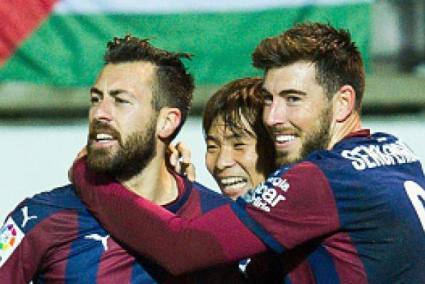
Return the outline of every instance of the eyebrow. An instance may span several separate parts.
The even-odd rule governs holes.
[[[243,137],[248,136],[246,135],[235,133],[233,132],[232,134],[224,136],[224,140],[239,139]],[[205,139],[207,141],[211,140],[214,141],[219,141],[219,139],[215,136],[211,135],[207,135]],[[249,133],[247,131],[247,133],[249,137]],[[216,136],[220,136],[222,135],[218,135]]]
[[[128,91],[121,89],[117,89],[115,90],[111,90],[109,93],[110,95],[114,97],[122,93],[128,93]]]
[[[94,93],[99,95],[103,95],[103,92],[96,88],[97,87],[93,87],[90,89],[90,93]]]
[[[112,90],[108,93],[113,97],[114,97],[122,93],[128,93],[128,91],[121,89],[115,89],[117,90]],[[97,88],[96,87],[92,87],[90,90],[90,93],[94,93],[99,95],[103,95],[103,92]]]
[[[284,96],[290,94],[295,94],[302,95],[304,96],[308,94],[304,92],[296,89],[286,89],[279,92],[279,96]],[[261,90],[264,94],[271,95],[271,94],[267,89],[263,88],[261,88]]]
[[[209,135],[208,134],[205,138],[205,140],[211,140],[216,141],[217,140],[215,136]]]
[[[263,87],[260,88],[261,93],[260,93],[262,96],[267,95],[271,95],[269,91]]]
[[[290,94],[294,94],[303,95],[303,96],[307,95],[307,93],[296,89],[286,89],[281,91],[280,90],[279,95],[282,96]]]

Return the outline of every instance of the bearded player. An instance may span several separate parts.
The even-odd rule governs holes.
[[[98,184],[108,184],[111,179],[120,180],[128,191],[148,199],[175,213],[188,218],[198,216],[230,201],[196,183],[192,183],[167,168],[165,157],[165,152],[170,142],[177,134],[186,118],[190,107],[194,85],[192,76],[188,73],[181,60],[189,55],[170,52],[154,47],[146,40],[127,36],[109,41],[105,57],[105,64],[90,91],[91,104],[89,115],[89,128],[87,165],[93,171],[89,178]],[[141,257],[135,256],[131,249],[118,243],[97,221],[76,195],[74,185],[67,185],[24,200],[8,217],[0,232],[0,283],[104,283],[196,283],[223,282],[222,275],[231,283],[239,281],[237,264],[208,270],[178,277],[172,276],[160,267]],[[132,234],[132,230],[123,229],[124,234]]]
[[[365,82],[361,56],[347,31],[318,23],[299,24],[276,37],[264,39],[253,52],[254,65],[266,71],[263,85],[264,109],[263,121],[274,143],[277,164],[283,165],[268,177],[265,182],[232,204],[219,207],[203,216],[189,219],[176,216],[145,199],[129,194],[116,180],[105,186],[98,186],[84,178],[85,164],[80,162],[75,166],[74,175],[82,198],[113,234],[141,254],[151,258],[176,274],[206,266],[241,259],[271,249],[286,259],[280,269],[287,272],[298,271],[289,276],[292,283],[425,283],[425,177],[419,160],[397,137],[384,133],[373,133],[361,127],[361,105]],[[120,232],[119,228],[126,227],[128,222],[135,230],[136,240]],[[128,213],[121,209],[131,207],[131,212],[137,219],[127,219]],[[308,262],[306,269],[298,269],[300,264]]]

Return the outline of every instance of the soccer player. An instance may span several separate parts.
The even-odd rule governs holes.
[[[119,182],[113,181],[107,185],[97,185],[83,176],[90,172],[83,163],[78,161],[74,169],[74,178],[83,200],[111,233],[139,253],[153,259],[172,272],[176,274],[216,264],[241,259],[271,249],[280,254],[283,259],[281,269],[291,271],[304,262],[308,265],[289,276],[292,283],[425,283],[425,178],[421,164],[409,148],[393,135],[382,133],[373,133],[361,127],[361,103],[364,90],[364,70],[361,56],[347,31],[318,23],[298,24],[279,36],[264,39],[253,52],[254,65],[265,71],[263,94],[265,102],[263,120],[274,142],[277,163],[284,165],[270,175],[265,182],[232,204],[223,205],[202,216],[188,219],[177,216],[150,202],[125,190]],[[121,231],[123,227],[134,229],[131,237]],[[128,218],[130,213],[138,218]]]
[[[264,180],[273,168],[274,153],[273,144],[267,133],[262,121],[262,114],[263,102],[259,91],[261,87],[262,79],[254,77],[234,80],[223,86],[210,97],[205,106],[202,123],[207,149],[205,156],[205,162],[208,170],[216,181],[222,193],[234,200]],[[280,259],[271,251],[248,259],[241,260],[239,266],[247,283],[282,283],[285,275],[278,270]],[[188,149],[182,149],[183,155]]]
[[[165,151],[183,124],[190,106],[194,86],[192,77],[186,70],[181,60],[189,55],[169,52],[152,46],[147,40],[127,36],[108,43],[105,58],[105,64],[90,92],[91,104],[89,115],[89,128],[87,165],[92,170],[90,178],[98,184],[107,183],[113,178],[123,183],[128,191],[162,205],[171,212],[187,217],[195,217],[230,201],[196,183],[192,183],[171,171],[166,166]],[[230,283],[238,281],[239,273],[237,264],[176,277],[143,258],[137,256],[114,240],[89,212],[77,196],[73,185],[66,185],[24,200],[8,217],[0,232],[0,283],[91,283],[190,283],[202,281],[202,283],[221,283],[223,275]],[[122,228],[126,234],[132,234],[132,229]]]
[[[274,167],[270,161],[274,160],[273,153],[270,149],[273,145],[262,122],[262,109],[263,103],[258,91],[262,82],[262,78],[244,78],[230,82],[213,94],[206,104],[202,122],[207,150],[205,157],[205,162],[208,170],[214,178],[223,194],[235,200],[240,196],[263,181]]]

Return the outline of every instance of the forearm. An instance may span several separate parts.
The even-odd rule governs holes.
[[[118,183],[113,183],[106,186],[96,185],[95,189],[85,188],[80,188],[80,194],[90,210],[98,217],[102,224],[114,237],[123,242],[139,254],[153,259],[159,264],[174,274],[178,274],[244,258],[266,250],[265,246],[253,233],[248,230],[232,211],[230,205],[219,207],[198,218],[191,220],[181,218],[125,189]],[[78,185],[85,183],[77,180]]]

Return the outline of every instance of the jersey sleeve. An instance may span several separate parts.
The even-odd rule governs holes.
[[[44,253],[45,248],[40,239],[41,236],[32,230],[28,230],[25,228],[26,220],[22,218],[22,213],[25,207],[15,209],[6,220],[0,230],[0,283],[5,283],[16,284],[23,283],[27,284],[32,280],[35,275]]]
[[[178,274],[202,268],[245,258],[264,251],[268,246],[282,253],[287,245],[290,248],[307,240],[325,234],[336,226],[327,222],[332,221],[331,212],[322,209],[329,204],[322,206],[321,202],[329,197],[329,188],[324,188],[323,192],[317,188],[324,186],[325,181],[310,180],[307,184],[305,176],[283,176],[278,180],[273,177],[267,183],[260,186],[251,200],[220,206],[199,217],[185,219],[175,215],[124,188],[121,184],[107,177],[96,176],[87,169],[83,159],[74,164],[73,177],[77,190],[89,209],[101,222],[108,231],[139,254],[149,257],[174,274]],[[308,191],[289,194],[289,188],[294,191],[301,190],[303,186],[312,186]],[[290,183],[288,189],[282,181]],[[307,181],[310,173],[306,169]],[[271,189],[280,191],[272,194]],[[306,229],[302,226],[312,226]],[[288,234],[295,234],[291,238]],[[292,200],[290,205],[288,200]]]
[[[289,250],[314,239],[324,237],[340,228],[339,216],[336,202],[333,192],[325,175],[314,163],[304,162],[289,168],[282,168],[274,173],[264,182],[244,197],[237,200],[237,206],[233,206],[233,210],[240,220],[275,251],[280,253]]]

